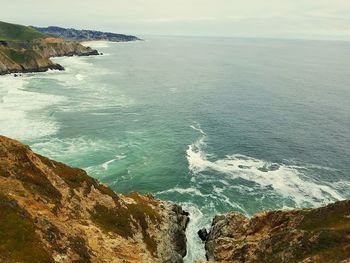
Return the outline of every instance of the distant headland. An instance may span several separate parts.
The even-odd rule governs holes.
[[[82,56],[99,55],[98,51],[85,46],[78,42],[84,41],[103,40],[117,42],[125,42],[141,40],[134,36],[86,30],[65,29],[59,27],[37,28],[30,26],[26,26],[8,23],[0,21],[0,75],[15,73],[40,72],[46,71],[50,69],[65,70],[62,66],[51,61],[49,57],[68,56]]]
[[[41,33],[53,35],[57,37],[63,38],[67,40],[81,41],[100,40],[104,40],[114,42],[125,42],[141,40],[141,39],[135,36],[130,35],[118,34],[109,32],[105,32],[90,30],[79,30],[71,28],[64,28],[55,26],[45,27],[40,27],[30,26]]]

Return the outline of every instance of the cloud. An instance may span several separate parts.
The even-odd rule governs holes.
[[[183,22],[207,22],[220,20],[220,18],[212,17],[196,17],[192,18],[186,17],[163,17],[159,18],[153,18],[141,20],[144,22],[155,23],[166,23]]]
[[[137,34],[165,34],[241,36],[311,38],[350,39],[350,0],[344,0],[218,0],[101,0],[97,2],[93,0],[62,0],[58,2],[43,0],[12,0],[1,6],[0,15],[2,20],[26,24],[43,25],[58,25],[82,28],[89,28]]]

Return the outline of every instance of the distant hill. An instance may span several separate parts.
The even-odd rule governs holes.
[[[106,40],[114,42],[124,42],[141,40],[135,36],[119,34],[107,32],[103,32],[90,30],[79,30],[71,28],[68,29],[60,27],[52,26],[44,28],[31,26],[33,28],[42,33],[53,35],[62,38],[69,40],[83,41],[94,40]]]
[[[43,38],[48,37],[48,35],[43,33],[39,32],[33,28],[20,25],[3,22],[0,21],[0,40],[5,41],[20,42],[31,41],[35,39]]]

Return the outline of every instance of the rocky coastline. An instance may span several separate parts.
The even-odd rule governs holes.
[[[38,39],[24,43],[16,43],[8,41],[1,41],[0,46],[0,75],[15,73],[44,72],[50,69],[53,70],[64,70],[64,67],[52,61],[49,57],[70,56],[84,56],[99,55],[98,51],[84,46],[77,42],[64,40],[64,39],[48,37],[49,38]]]
[[[27,145],[0,135],[0,262],[109,262],[160,262],[181,263],[186,253],[186,241],[185,230],[190,217],[180,206],[155,199],[152,195],[142,195],[135,193],[124,195],[117,193],[87,175],[85,171],[54,161],[35,153]]]
[[[146,262],[158,262],[181,263],[187,252],[186,228],[189,222],[190,215],[178,205],[156,199],[151,195],[141,195],[137,193],[119,194],[87,175],[85,171],[65,165],[35,153],[27,145],[0,135],[0,245],[0,262]],[[345,263],[350,262],[350,201],[339,201],[324,207],[316,208],[262,212],[250,218],[236,212],[216,216],[209,231],[201,229],[199,233],[206,251],[207,261],[197,262],[222,262],[245,263],[270,262],[295,263],[324,262]]]
[[[155,199],[152,195],[142,195],[138,193],[119,194],[91,177],[83,170],[68,166],[35,153],[27,146],[17,141],[0,135],[0,262],[90,263],[119,262],[125,263],[136,262],[182,263],[187,253],[186,229],[191,216],[178,205],[168,202]],[[350,201],[340,201],[320,208],[261,212],[250,218],[236,212],[215,216],[209,230],[204,228],[198,231],[206,252],[207,262],[256,263],[313,263],[350,263]],[[0,35],[0,75],[16,73],[43,72],[50,69],[65,70],[62,66],[53,62],[50,58],[64,56],[84,56],[99,55],[98,51],[82,45],[76,41],[70,41],[40,33],[28,27],[0,22],[0,26],[6,34]],[[69,31],[77,38],[91,39],[105,36],[92,31],[77,32]],[[13,35],[13,31],[22,33]]]
[[[213,220],[208,234],[205,229],[200,230],[198,233],[205,242],[206,255],[209,262],[255,263],[262,262],[309,263],[314,262],[323,263],[343,263],[350,262],[350,200],[345,201],[339,201],[321,208],[305,209],[298,209],[283,211],[273,211],[260,213],[251,218],[238,213],[231,213],[224,215],[216,216]]]

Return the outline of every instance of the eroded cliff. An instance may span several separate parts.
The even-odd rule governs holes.
[[[145,196],[135,193],[124,195],[113,192],[111,189],[88,176],[85,171],[65,165],[34,153],[30,148],[14,140],[0,136],[0,262],[134,262],[182,262],[182,258],[186,253],[186,244],[185,229],[188,222],[188,214],[182,210],[180,206],[157,200],[150,195]]]
[[[31,27],[3,22],[0,21],[0,75],[12,73],[41,72],[50,69],[64,70],[62,66],[51,61],[49,57],[66,56],[71,56],[75,55],[80,56],[98,55],[97,50],[86,47],[75,41],[67,41],[61,38],[54,37],[51,35],[41,33]]]
[[[89,47],[86,47],[77,42],[68,41],[58,38],[49,37],[49,38],[36,39],[29,42],[11,42],[1,41],[0,46],[0,74],[35,72],[42,72],[51,69],[64,70],[62,66],[51,61],[49,57],[66,56],[74,56],[72,55],[83,56],[98,55],[97,50],[94,50]]]
[[[310,209],[299,209],[287,211],[274,211],[261,213],[256,215],[250,219],[241,214],[236,213],[232,213],[215,217],[210,231],[205,244],[208,259],[212,262],[224,262],[243,263],[241,262],[258,263],[267,262],[276,263],[284,262],[289,263],[298,262],[309,263],[313,262],[322,263],[350,262],[350,201],[340,201],[322,208]]]
[[[99,54],[97,50],[92,49],[89,47],[84,46],[78,42],[72,41],[67,41],[61,38],[54,38],[49,38],[41,39],[33,41],[32,47],[33,51],[38,53],[44,57],[49,57],[72,56],[84,56],[97,55]]]

